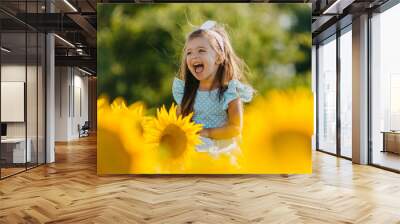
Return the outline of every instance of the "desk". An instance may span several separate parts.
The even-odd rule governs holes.
[[[4,138],[6,139],[1,139],[1,147],[2,152],[1,153],[2,159],[4,159],[9,163],[20,163],[31,162],[31,146],[32,142],[30,138],[27,138],[28,145],[25,155],[25,138]],[[27,157],[27,162],[26,160]]]
[[[383,133],[383,152],[391,152],[395,153],[400,154],[400,131],[388,131],[384,132],[380,132]]]

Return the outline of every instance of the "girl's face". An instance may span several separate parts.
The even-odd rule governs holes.
[[[217,71],[220,63],[218,59],[218,55],[217,54],[210,44],[208,39],[205,37],[197,37],[190,39],[187,43],[185,52],[186,56],[186,63],[189,69],[196,79],[200,81],[204,81],[205,80],[210,81],[214,80]]]

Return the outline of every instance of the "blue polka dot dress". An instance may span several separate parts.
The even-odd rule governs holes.
[[[227,110],[230,102],[240,97],[242,102],[250,102],[253,96],[254,90],[249,86],[240,82],[239,80],[230,80],[221,100],[219,98],[218,89],[207,91],[197,90],[197,92],[193,107],[194,112],[192,120],[198,124],[202,124],[204,128],[215,128],[224,126],[228,121],[228,115]],[[208,152],[213,155],[217,155],[220,153],[228,153],[235,150],[239,150],[237,143],[237,138],[227,139],[213,139],[201,137],[203,144],[197,145],[196,150],[200,152]],[[173,96],[176,103],[180,105],[183,97],[185,81],[175,78],[174,79],[172,89]]]

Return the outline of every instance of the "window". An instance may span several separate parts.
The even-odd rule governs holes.
[[[371,155],[373,164],[393,169],[400,170],[400,83],[400,66],[399,59],[400,45],[399,41],[400,37],[400,33],[397,28],[400,20],[400,6],[399,4],[379,14],[375,14],[371,19],[371,61],[371,109],[371,121],[372,153]]]
[[[352,158],[352,36],[351,25],[341,31],[340,42],[340,123],[340,154],[345,157]]]
[[[318,149],[324,151],[332,153],[336,153],[336,36],[334,35],[318,46],[318,84],[318,103],[317,101],[318,109]]]

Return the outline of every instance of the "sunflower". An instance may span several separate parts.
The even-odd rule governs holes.
[[[242,166],[241,155],[233,154],[221,154],[217,156],[213,156],[206,152],[194,152],[190,152],[189,161],[186,169],[186,173],[197,174],[237,174],[242,173],[245,171]]]
[[[109,109],[109,101],[107,96],[105,95],[101,95],[97,100],[97,110],[98,112],[102,112],[104,110]]]
[[[126,104],[126,102],[122,97],[118,97],[114,99],[114,100],[110,106],[111,110],[113,110],[115,112],[123,112],[128,110],[128,108]]]
[[[146,142],[152,145],[158,151],[159,161],[164,167],[162,172],[171,173],[180,173],[185,171],[185,164],[189,161],[187,158],[190,153],[194,151],[194,146],[201,142],[197,133],[202,129],[202,125],[193,123],[191,120],[192,114],[185,117],[181,116],[182,115],[177,116],[177,108],[173,103],[168,112],[164,105],[160,108],[157,109],[157,117],[148,123],[145,134]]]
[[[128,107],[123,98],[117,98],[109,105],[107,97],[101,97],[98,101],[98,142],[97,146],[98,152],[97,156],[98,164],[98,174],[113,174],[136,173],[156,173],[156,166],[154,166],[154,156],[149,148],[144,144],[143,131],[144,124],[147,119],[144,115],[145,108],[143,103],[137,102]]]
[[[313,133],[313,97],[309,90],[301,88],[295,90],[281,91],[274,90],[268,93],[266,98],[257,98],[254,103],[247,108],[244,117],[243,140],[242,148],[246,162],[246,166],[249,173],[311,173],[312,168],[311,155],[311,137]]]

